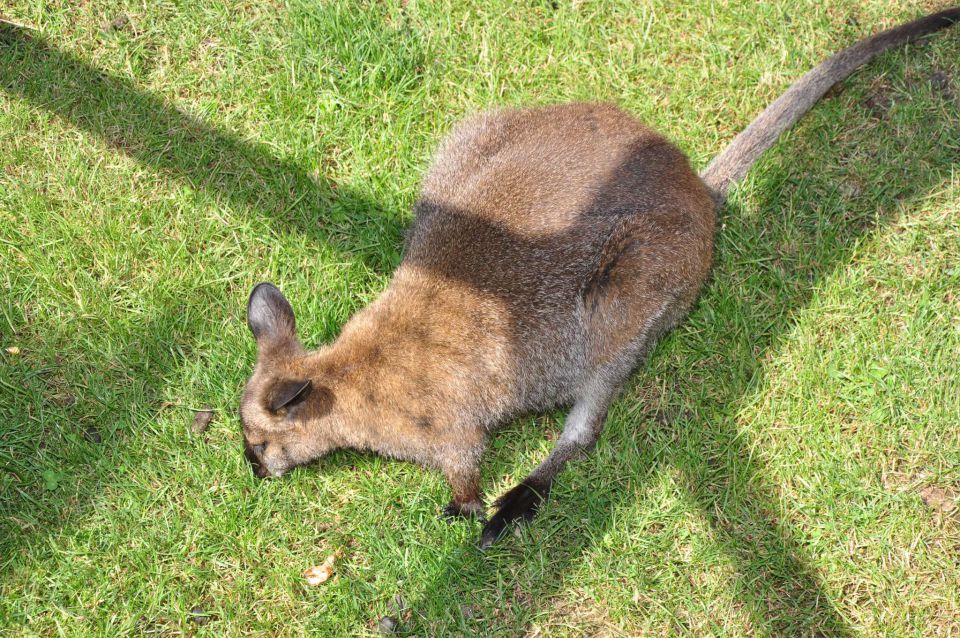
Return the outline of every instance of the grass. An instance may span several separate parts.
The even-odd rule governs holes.
[[[438,521],[448,490],[438,474],[365,455],[341,452],[279,481],[257,482],[241,459],[236,405],[255,353],[242,316],[251,285],[271,279],[292,298],[305,342],[320,345],[389,282],[421,176],[442,134],[465,115],[493,106],[587,99],[614,100],[668,135],[701,167],[768,102],[820,59],[857,38],[931,11],[935,3],[801,0],[790,4],[583,2],[321,2],[316,0],[210,3],[13,0],[3,16],[24,26],[0,30],[0,513],[0,634],[15,636],[275,636],[376,634],[379,617],[394,614],[399,635],[610,636],[955,636],[960,634],[960,356],[960,30],[880,57],[840,87],[763,158],[721,213],[714,276],[689,320],[662,343],[615,406],[597,452],[567,469],[538,520],[485,554],[475,548],[479,525]],[[510,423],[495,439],[483,467],[486,497],[500,493],[544,457],[564,417],[558,412]],[[336,551],[341,555],[332,581],[310,588],[299,574]],[[217,414],[206,435],[191,434],[192,410],[209,403]]]

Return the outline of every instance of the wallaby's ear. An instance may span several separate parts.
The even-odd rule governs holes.
[[[293,310],[290,304],[277,287],[269,283],[260,283],[253,290],[250,296],[247,308],[247,319],[248,325],[259,346],[274,343],[280,341],[295,340],[296,336],[295,320]]]
[[[281,380],[274,385],[271,391],[269,409],[274,413],[303,401],[309,396],[311,389],[311,380]]]

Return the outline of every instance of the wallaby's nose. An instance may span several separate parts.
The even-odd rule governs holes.
[[[255,445],[251,445],[245,441],[244,454],[251,466],[251,468],[257,478],[264,478],[270,474],[269,470],[261,463],[260,459],[266,447],[266,443]]]

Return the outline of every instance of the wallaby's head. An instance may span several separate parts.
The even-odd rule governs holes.
[[[257,343],[257,361],[253,374],[247,383],[241,403],[241,419],[243,424],[244,452],[257,477],[278,476],[292,468],[317,459],[338,446],[331,417],[335,401],[334,394],[316,362],[316,355],[307,353],[296,337],[295,319],[291,305],[276,287],[268,283],[261,283],[255,287],[249,299],[247,313],[248,325]]]

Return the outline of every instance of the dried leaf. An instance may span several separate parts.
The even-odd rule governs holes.
[[[189,611],[189,620],[194,623],[201,626],[205,625],[210,622],[211,618],[210,614],[206,613],[202,607],[196,606]]]
[[[317,586],[327,581],[333,575],[336,559],[335,554],[328,557],[324,563],[320,565],[312,567],[303,572],[302,576],[306,579],[307,583],[312,586]]]
[[[378,629],[381,634],[388,635],[395,633],[398,626],[398,621],[394,618],[390,616],[383,616],[378,623]]]
[[[13,355],[19,355],[20,351],[19,347],[15,346],[11,346],[6,348],[5,349],[5,350],[8,354]]]
[[[130,25],[130,17],[126,14],[121,14],[112,20],[103,23],[101,27],[103,31],[119,31],[123,30]]]
[[[204,406],[202,409],[196,412],[191,429],[194,434],[201,434],[206,431],[213,418],[214,414],[213,410],[208,406]]]
[[[944,512],[949,512],[956,507],[956,503],[952,494],[941,488],[934,486],[928,486],[920,491],[920,495],[925,504],[932,509]]]

